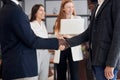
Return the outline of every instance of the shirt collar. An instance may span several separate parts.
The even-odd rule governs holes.
[[[104,1],[105,0],[98,0],[98,4],[101,5]]]
[[[19,2],[16,0],[10,0],[12,1],[16,4],[19,5]]]

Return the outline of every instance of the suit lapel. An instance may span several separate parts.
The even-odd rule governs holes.
[[[95,18],[95,14],[98,7],[98,3],[97,5],[96,3],[95,8],[92,13],[91,16],[91,21]]]
[[[10,4],[15,6],[22,10],[24,10],[22,8],[18,3],[18,5],[12,1],[10,1]]]
[[[110,0],[105,0],[99,9],[96,15],[96,17],[99,15],[106,5],[109,1]]]

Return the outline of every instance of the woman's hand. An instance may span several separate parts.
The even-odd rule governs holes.
[[[65,38],[72,38],[72,36],[67,34],[66,34],[61,35]]]
[[[58,34],[57,36],[56,34],[57,39],[64,39],[64,38],[62,34]]]

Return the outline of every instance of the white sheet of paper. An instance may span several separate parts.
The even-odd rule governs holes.
[[[73,53],[72,56],[73,57],[73,61],[83,60],[83,53],[82,53],[81,46],[75,46],[75,47],[71,47],[72,54]],[[77,55],[75,55],[76,53]],[[74,54],[74,55],[73,54]]]
[[[61,19],[61,24],[60,33],[63,34],[79,34],[83,32],[84,30],[84,19],[82,18],[78,19]]]
[[[76,61],[83,60],[83,56],[80,44],[79,46],[71,47],[72,57],[73,61]],[[59,63],[60,61],[60,50],[55,50],[55,54],[54,57],[55,55],[54,59],[54,63]]]
[[[54,57],[55,55],[54,59],[54,63],[59,63],[60,59],[60,50],[55,50],[55,52]]]

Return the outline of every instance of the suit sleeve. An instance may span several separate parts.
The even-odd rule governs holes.
[[[13,31],[19,40],[24,44],[29,47],[33,48],[37,49],[35,48],[40,49],[58,49],[58,40],[55,38],[41,38],[36,36],[32,30],[30,26],[30,23],[28,18],[22,10],[15,10],[13,16],[14,16],[13,19],[13,24],[14,24],[12,28],[13,30]]]
[[[111,27],[114,27],[113,32],[112,42],[109,53],[108,55],[106,64],[107,66],[116,67],[119,59],[120,57],[120,7],[119,0],[113,0],[113,2],[112,13],[113,13],[112,17],[113,21],[112,19],[113,23],[113,26]]]
[[[87,42],[89,40],[90,32],[90,27],[88,27],[88,29],[83,32],[83,33],[73,37],[69,39],[67,39],[67,41],[71,47],[79,45],[84,42]]]

